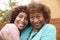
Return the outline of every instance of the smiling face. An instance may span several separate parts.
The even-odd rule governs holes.
[[[43,25],[41,24],[45,23],[45,21],[42,13],[30,13],[30,21],[33,27],[37,29],[38,29]]]
[[[20,12],[17,16],[14,22],[15,25],[17,26],[19,30],[23,30],[28,24],[28,18],[26,13],[22,12]]]

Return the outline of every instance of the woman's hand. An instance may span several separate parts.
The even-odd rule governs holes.
[[[7,32],[8,36],[4,35],[2,31],[1,33],[0,38],[0,40],[13,40],[12,36],[10,32]]]

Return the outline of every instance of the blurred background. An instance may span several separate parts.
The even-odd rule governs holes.
[[[9,19],[11,12],[11,10],[15,7],[21,5],[27,5],[32,2],[37,2],[42,3],[50,7],[51,11],[51,18],[50,23],[56,26],[57,32],[57,40],[60,40],[60,0],[0,0],[0,29],[7,23],[9,23],[10,17]],[[53,34],[52,33],[52,35],[53,35]]]
[[[11,10],[12,9],[16,6],[21,5],[26,5],[30,3],[31,2],[37,2],[45,4],[50,7],[51,11],[51,19],[60,18],[60,0],[0,0],[0,23],[9,22],[9,17]]]

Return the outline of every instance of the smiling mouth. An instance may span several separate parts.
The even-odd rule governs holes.
[[[39,26],[39,24],[35,24],[35,26]]]
[[[19,27],[24,27],[24,24],[20,24],[22,23],[18,24]]]
[[[41,25],[38,23],[33,23],[33,25],[37,26]]]

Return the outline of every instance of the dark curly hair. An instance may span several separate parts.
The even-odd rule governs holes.
[[[49,24],[50,18],[50,8],[47,6],[43,4],[34,2],[32,4],[31,2],[28,6],[29,14],[32,13],[42,13],[47,24],[48,22]]]
[[[25,6],[19,6],[17,7],[16,7],[12,10],[10,18],[10,23],[14,23],[15,19],[20,12],[22,12],[26,13],[28,17],[28,22],[29,20],[29,15],[27,9],[27,7]]]

